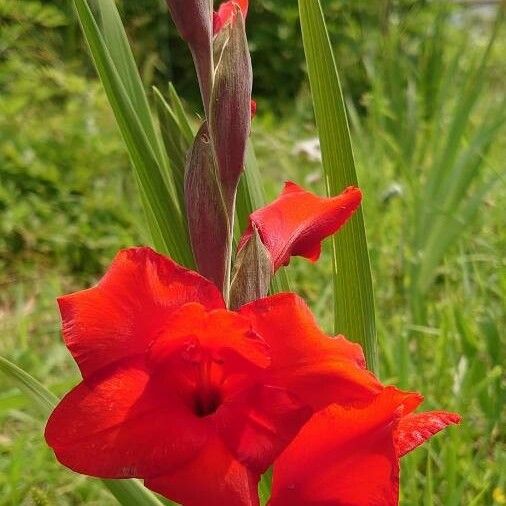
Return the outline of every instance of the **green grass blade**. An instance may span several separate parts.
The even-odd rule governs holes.
[[[266,199],[256,158],[252,144],[248,141],[246,155],[246,168],[241,178],[238,189],[236,203],[236,209],[237,217],[236,222],[240,232],[244,231],[247,227],[249,222],[249,215],[255,210],[265,205]]]
[[[357,176],[343,97],[337,69],[322,10],[320,0],[299,0],[299,8],[303,40],[316,120],[320,138],[324,173],[328,195],[339,194],[346,186],[357,185]],[[360,209],[342,231],[333,238],[333,266],[335,313],[335,330],[362,344],[370,369],[376,370],[378,365],[373,292],[370,265],[362,211]]]
[[[416,289],[422,297],[430,287],[435,276],[437,269],[449,248],[457,242],[467,228],[473,224],[478,215],[479,211],[484,205],[484,201],[485,197],[498,180],[494,177],[482,183],[474,192],[472,198],[468,199],[462,207],[462,209],[441,216],[433,232],[430,236],[426,249],[426,253],[421,264],[416,280],[417,282]]]
[[[183,190],[177,186],[178,181],[173,180],[169,160],[163,146],[162,140],[154,123],[146,93],[130,47],[128,39],[117,8],[113,0],[101,0],[96,3],[99,16],[99,26],[116,71],[132,104],[134,110],[146,134],[147,139],[157,159],[158,165],[169,192],[176,197],[177,204],[183,209],[180,204],[179,193]]]
[[[194,265],[193,258],[183,217],[177,203],[167,188],[156,153],[127,93],[109,52],[101,32],[86,0],[74,0],[80,23],[99,75],[104,87],[130,155],[135,171],[154,244],[157,249],[169,255],[177,261],[190,267]]]
[[[498,176],[493,177],[484,183],[478,184],[472,194],[472,198],[468,196],[472,185],[481,175],[485,166],[484,160],[489,149],[496,138],[506,119],[500,107],[497,117],[489,124],[481,126],[477,131],[469,146],[464,150],[450,172],[451,177],[446,185],[446,195],[441,199],[439,211],[433,220],[425,242],[424,254],[418,267],[415,271],[417,287],[423,297],[435,278],[437,269],[450,249],[473,223],[486,195],[498,180]]]
[[[28,373],[3,357],[0,357],[0,371],[8,378],[36,405],[46,418],[56,406],[58,402],[58,398],[37,380]],[[163,506],[163,503],[159,500],[137,480],[102,480],[103,483],[109,490],[122,506]]]
[[[421,249],[431,228],[436,210],[433,206],[426,204],[432,202],[438,202],[446,195],[448,186],[452,179],[451,169],[455,164],[457,157],[462,146],[466,131],[469,127],[472,114],[479,102],[486,80],[481,78],[490,59],[503,19],[503,8],[500,8],[491,34],[486,47],[477,63],[469,74],[464,87],[450,114],[451,121],[448,127],[446,141],[442,147],[428,175],[423,201],[419,209],[416,230],[417,248]]]

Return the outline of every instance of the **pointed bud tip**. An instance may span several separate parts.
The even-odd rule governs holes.
[[[236,17],[240,12],[245,20],[248,12],[248,0],[230,0],[222,3],[217,11],[213,12],[213,31],[214,35],[220,32],[229,22],[233,22]]]

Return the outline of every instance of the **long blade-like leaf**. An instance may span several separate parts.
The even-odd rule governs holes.
[[[57,397],[28,373],[3,357],[0,357],[0,371],[13,382],[14,385],[22,391],[25,395],[31,399],[45,416],[48,416],[52,410],[56,405],[58,401]]]
[[[357,176],[343,97],[337,69],[322,10],[320,0],[299,0],[299,9],[303,40],[316,120],[320,138],[324,173],[328,195],[336,195],[349,185],[357,185]],[[377,351],[374,304],[371,273],[363,216],[360,210],[333,240],[333,267],[335,311],[335,330],[362,344],[366,355],[369,367],[375,371],[377,367]]]
[[[36,405],[46,418],[56,406],[58,402],[58,398],[37,380],[28,373],[3,357],[0,357],[0,371],[8,378]],[[128,506],[163,506],[163,503],[159,500],[137,480],[103,480],[103,483],[118,501],[121,505]]]
[[[154,148],[154,141],[149,140],[150,131],[146,131],[124,86],[102,34],[86,0],[74,0],[80,23],[99,75],[104,87],[130,155],[133,164],[154,242],[157,249],[172,256],[175,260],[190,267],[194,264],[184,219],[178,205],[168,189],[163,176],[163,167],[160,166],[157,152]]]
[[[196,133],[194,130],[184,109],[180,98],[173,84],[169,82],[169,102],[178,120],[178,122],[181,128],[181,133],[188,143],[192,143]]]
[[[146,94],[120,17],[115,2],[111,0],[101,0],[96,3],[100,16],[100,28],[109,53],[133,106],[146,134],[148,140],[152,146],[160,165],[165,163],[158,135],[157,135]]]
[[[174,182],[176,192],[181,209],[184,209],[184,177],[187,154],[192,144],[192,140],[188,141],[184,135],[183,130],[173,109],[156,87],[154,89],[155,104],[161,131],[163,142],[170,161],[171,177]]]

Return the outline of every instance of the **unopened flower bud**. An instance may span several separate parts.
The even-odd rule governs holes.
[[[212,147],[206,123],[204,123],[198,132],[188,157],[185,175],[185,199],[189,231],[192,247],[199,272],[204,276],[214,282],[219,288],[223,288],[227,269],[230,227],[225,207],[218,182]]]
[[[215,77],[210,110],[210,134],[214,144],[220,178],[228,207],[232,204],[238,181],[244,166],[246,143],[250,133],[251,121],[252,68],[245,30],[244,19],[240,8],[236,5],[236,12],[232,19],[222,30],[219,34],[219,38],[225,38],[221,51],[216,61]]]

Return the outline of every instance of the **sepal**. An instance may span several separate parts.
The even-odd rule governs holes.
[[[252,237],[245,247],[238,252],[232,278],[230,304],[232,309],[236,309],[247,303],[264,297],[268,294],[271,278],[273,274],[272,266],[272,262],[268,251],[261,241],[258,231],[255,228]]]

